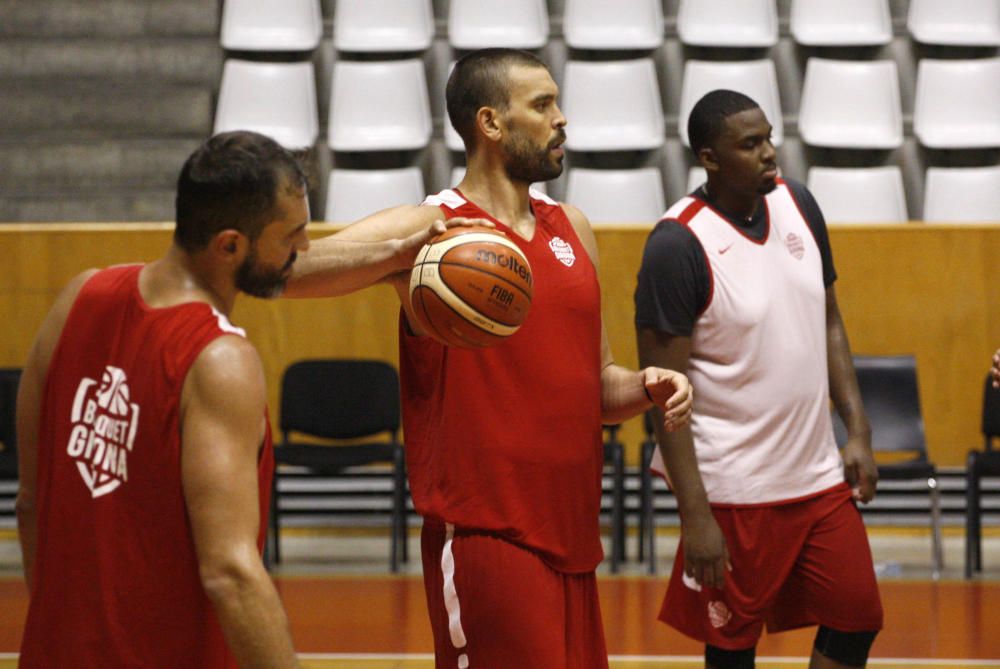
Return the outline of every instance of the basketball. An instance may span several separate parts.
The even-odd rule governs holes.
[[[485,227],[455,227],[432,239],[418,254],[411,275],[409,291],[415,317],[423,330],[442,344],[465,348],[481,348],[495,344],[515,333],[528,315],[533,292],[531,268],[527,260],[515,243],[501,233]]]

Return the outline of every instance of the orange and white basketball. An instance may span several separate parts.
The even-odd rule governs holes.
[[[480,348],[492,345],[515,333],[526,318],[531,304],[533,285],[530,265],[516,244],[500,232],[484,227],[455,227],[431,240],[418,254],[411,275],[409,292],[415,318],[426,333],[446,345],[467,348]]]

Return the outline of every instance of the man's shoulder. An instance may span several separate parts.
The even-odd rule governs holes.
[[[200,352],[191,367],[188,376],[201,390],[200,395],[206,393],[217,398],[229,397],[233,401],[244,400],[257,393],[247,393],[251,390],[264,388],[264,371],[260,356],[254,345],[246,338],[234,333],[224,333],[206,344]]]
[[[655,253],[672,253],[677,251],[700,250],[701,245],[697,237],[692,230],[675,216],[669,216],[665,215],[653,228],[647,241],[647,249]]]
[[[811,201],[814,199],[811,193],[805,184],[796,180],[791,178],[784,177],[780,179],[779,183],[784,185],[795,200],[800,202],[804,201]]]

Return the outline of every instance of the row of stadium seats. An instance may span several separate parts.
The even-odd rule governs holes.
[[[923,192],[936,168],[994,165],[1000,138],[1000,5],[994,0],[965,0],[949,5],[948,20],[941,19],[941,3],[848,0],[842,4],[811,0],[624,0],[612,3],[587,0],[513,0],[502,8],[482,0],[336,0],[224,0],[220,41],[229,52],[221,77],[214,131],[248,128],[267,133],[291,148],[312,148],[318,168],[313,210],[329,220],[346,221],[385,205],[419,201],[423,193],[456,184],[463,146],[443,107],[443,84],[453,61],[468,49],[491,45],[538,49],[561,87],[561,105],[569,120],[567,173],[549,186],[554,198],[580,199],[579,179],[590,176],[606,183],[639,184],[632,221],[649,221],[663,212],[657,203],[679,197],[691,164],[685,122],[693,103],[708,90],[722,87],[741,90],[760,102],[774,126],[774,140],[790,175],[804,181],[828,167],[865,167],[853,174],[888,174],[892,197],[865,215],[832,207],[832,220],[894,221],[936,213]],[[338,194],[364,191],[337,188],[338,182],[360,179],[378,183],[389,177],[402,178],[410,186],[385,202],[377,196],[368,206]],[[1000,212],[983,205],[947,217],[1000,221]],[[595,221],[608,220],[599,207],[584,207]],[[913,49],[910,41],[952,46]]]
[[[433,126],[423,60],[410,59],[367,62],[341,60],[334,63],[328,125],[328,144],[335,151],[415,150],[428,145]],[[903,143],[903,115],[895,61],[850,61],[809,58],[797,117],[799,134],[808,145],[833,148],[892,149]],[[572,151],[653,150],[665,142],[664,116],[654,60],[644,59],[608,61],[569,61],[563,73],[562,107],[572,124],[566,145]],[[1000,58],[949,60],[923,59],[919,61],[913,119],[914,132],[922,145],[937,150],[1000,147]],[[319,127],[314,68],[311,62],[278,63],[228,59],[224,68],[215,120],[215,132],[244,128],[265,132],[292,148],[311,146],[318,137]],[[685,64],[677,131],[687,147],[686,123],[691,107],[706,92],[718,87],[742,91],[759,102],[774,126],[774,143],[780,145],[784,136],[782,110],[773,60],[723,62],[688,60]],[[445,124],[445,141],[450,150],[461,151],[464,145],[449,123]]]
[[[361,52],[421,51],[429,47],[435,32],[431,0],[337,0],[334,18],[334,47],[340,51]],[[225,0],[221,34],[222,47],[232,50],[305,51],[316,48],[323,32],[319,0]],[[662,43],[664,19],[661,0],[566,0],[561,23],[568,46],[578,49],[654,49]],[[487,45],[533,49],[542,47],[549,38],[550,20],[545,0],[505,0],[502,7],[492,0],[450,0],[447,22],[448,42],[456,49],[472,49]],[[680,0],[676,17],[677,33],[682,43],[693,46],[724,47],[772,47],[778,42],[778,18],[776,0]],[[789,21],[790,32],[797,43],[810,46],[886,45],[893,38],[889,0],[792,0]],[[969,46],[1000,46],[1000,6],[993,0],[910,0],[906,30],[920,43]]]
[[[814,167],[809,170],[807,184],[817,199],[828,221],[842,223],[904,223],[911,218],[907,210],[902,174],[897,166],[867,168],[836,168]],[[667,208],[662,175],[656,166],[631,169],[603,169],[569,168],[565,200],[581,208],[593,222],[604,224],[624,223],[630,224],[655,222]],[[420,202],[426,192],[421,170],[417,166],[383,170],[334,169],[329,173],[325,220],[339,223],[350,222],[382,208]],[[1000,166],[973,168],[929,168],[926,173],[923,221],[944,223],[1000,221]],[[702,168],[691,168],[687,178],[687,190],[692,191],[705,181]],[[465,168],[455,167],[451,175],[451,184],[460,183]],[[544,184],[536,184],[536,188],[545,191]]]

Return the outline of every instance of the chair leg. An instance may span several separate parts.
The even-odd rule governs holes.
[[[932,577],[935,580],[939,579],[944,566],[944,561],[941,528],[941,509],[939,483],[935,477],[930,477],[927,482],[930,492],[932,547],[933,566]]]
[[[644,562],[646,553],[645,546],[645,510],[646,488],[646,481],[640,469],[639,480],[639,501],[638,514],[637,537],[637,561],[640,563]]]
[[[645,556],[648,562],[647,570],[650,575],[655,575],[657,570],[655,550],[655,511],[653,497],[653,479],[650,467],[655,449],[655,444],[648,443],[643,445],[641,478],[643,491],[641,525],[642,523],[642,538],[645,545]]]
[[[624,520],[624,454],[622,444],[616,444],[614,455],[613,468],[612,525],[612,573],[617,573],[620,565],[625,560],[624,539],[625,535]]]
[[[981,569],[981,530],[978,458],[977,452],[970,452],[967,458],[966,481],[966,513],[965,564],[964,572],[967,579],[972,577],[973,573]]]
[[[401,511],[401,532],[400,536],[401,546],[401,558],[403,563],[409,563],[408,537],[409,533],[408,531],[409,525],[408,518],[409,514],[408,505],[409,496],[408,485],[408,477],[405,462],[405,452],[404,450],[399,482],[402,490]]]
[[[269,514],[270,515],[268,539],[266,543],[269,545],[270,549],[268,552],[274,564],[281,564],[280,537],[280,526],[278,496],[278,481],[279,477],[276,470],[272,478],[272,484]]]
[[[397,573],[399,568],[399,558],[401,551],[399,544],[402,531],[402,505],[404,498],[405,479],[400,476],[403,469],[403,457],[402,448],[396,447],[394,454],[392,508],[391,524],[390,567],[392,573]],[[401,486],[401,478],[404,483]]]

